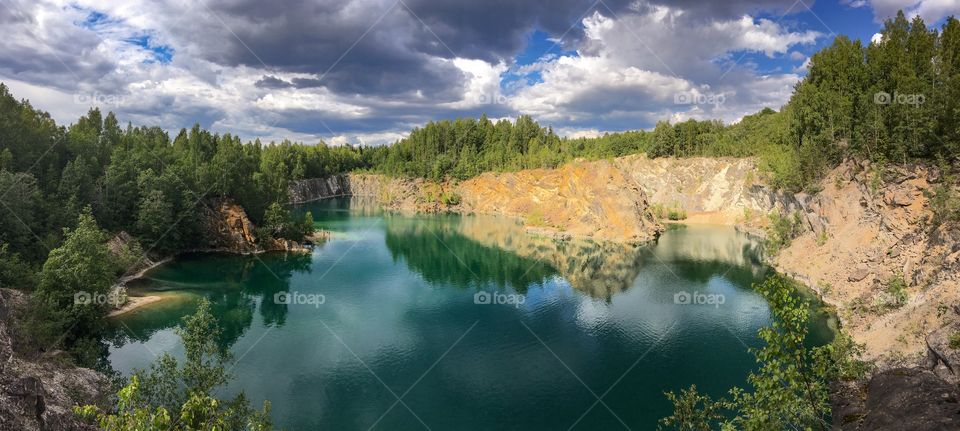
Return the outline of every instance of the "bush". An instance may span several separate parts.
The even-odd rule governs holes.
[[[720,429],[770,430],[793,429],[828,429],[830,417],[829,385],[831,381],[863,379],[871,368],[871,364],[859,360],[864,348],[854,343],[848,336],[841,334],[829,345],[812,348],[805,345],[808,332],[809,304],[802,299],[792,281],[774,276],[755,287],[769,302],[773,319],[773,324],[758,331],[765,346],[751,350],[759,367],[748,375],[749,390],[733,387],[729,392],[730,398],[716,400],[698,393],[694,386],[678,394],[666,393],[674,408],[673,415],[660,420],[661,428],[689,431]]]
[[[775,254],[791,244],[793,238],[800,234],[802,230],[802,221],[799,213],[795,212],[792,217],[785,217],[780,215],[780,213],[775,211],[768,216],[770,224],[766,229],[766,235],[765,248],[770,254]]]
[[[658,203],[649,206],[650,211],[656,220],[660,221],[665,219],[675,221],[683,220],[687,218],[687,212],[676,203],[668,207],[662,204]]]
[[[898,273],[898,274],[891,276],[886,283],[886,290],[889,297],[888,305],[892,308],[898,308],[904,305],[907,301],[906,283],[902,275]]]
[[[448,206],[455,205],[459,205],[462,199],[460,195],[454,192],[444,192],[440,198],[441,203]]]
[[[685,210],[679,208],[669,209],[668,215],[668,219],[674,221],[683,220],[687,218],[687,214]]]

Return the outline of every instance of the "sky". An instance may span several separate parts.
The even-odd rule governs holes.
[[[72,124],[92,106],[115,112],[122,123],[161,127],[172,132],[198,124],[212,131],[267,141],[287,139],[308,143],[378,145],[393,142],[427,121],[468,117],[512,118],[525,113],[566,137],[593,136],[612,131],[651,129],[659,120],[719,119],[730,124],[765,107],[779,109],[805,74],[809,56],[841,34],[868,42],[898,10],[923,17],[929,26],[939,26],[948,15],[960,15],[960,0],[485,0],[284,0],[278,1],[246,0],[0,0],[0,20],[5,36],[0,39],[0,78],[15,95],[50,113],[60,124]]]

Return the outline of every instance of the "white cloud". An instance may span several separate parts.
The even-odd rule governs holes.
[[[812,43],[820,34],[812,31],[792,32],[769,20],[755,20],[749,17],[703,24],[687,21],[682,11],[659,7],[645,14],[621,15],[618,20],[595,14],[583,20],[587,39],[577,56],[569,56],[538,62],[535,69],[541,72],[542,82],[519,88],[510,100],[511,106],[520,112],[528,113],[570,130],[589,130],[592,121],[615,129],[644,127],[659,119],[683,120],[689,118],[705,119],[718,118],[731,123],[764,107],[780,108],[788,99],[799,77],[796,72],[764,76],[756,75],[749,66],[729,65],[717,66],[736,52],[749,51],[770,56],[787,53],[794,46]]]
[[[909,17],[920,15],[928,25],[936,22],[951,15],[960,15],[960,0],[858,0],[847,2],[850,7],[862,7],[868,5],[872,7],[874,11],[874,17],[879,22],[895,16],[900,9]]]

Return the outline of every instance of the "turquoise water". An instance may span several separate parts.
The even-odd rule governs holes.
[[[512,221],[481,216],[402,216],[382,213],[361,201],[329,200],[297,208],[312,211],[318,226],[333,232],[332,238],[308,255],[271,254],[258,256],[188,255],[151,272],[135,289],[164,289],[172,298],[117,320],[108,361],[123,374],[145,367],[162,352],[183,353],[173,329],[180,319],[194,310],[197,298],[208,297],[224,331],[220,341],[234,353],[233,380],[221,395],[244,391],[256,404],[270,399],[276,426],[289,430],[461,430],[650,429],[671,410],[662,393],[696,384],[702,391],[719,396],[732,386],[743,384],[754,363],[747,349],[760,344],[755,332],[769,321],[767,303],[749,287],[770,271],[760,263],[759,245],[727,227],[679,227],[666,231],[657,243],[640,247],[582,241],[559,242],[527,234]],[[815,315],[811,343],[825,343],[831,335],[827,316]]]

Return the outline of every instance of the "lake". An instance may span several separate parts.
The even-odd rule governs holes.
[[[762,261],[762,246],[730,227],[672,226],[653,244],[636,246],[579,240],[559,241],[526,233],[516,222],[496,217],[443,215],[400,215],[382,212],[365,200],[336,199],[302,205],[296,211],[312,211],[318,227],[332,232],[332,238],[307,255],[283,254],[244,256],[213,254],[185,255],[153,271],[130,287],[136,290],[162,290],[169,299],[116,319],[110,340],[109,361],[123,375],[147,366],[163,351],[182,357],[182,348],[173,328],[196,307],[197,299],[207,297],[223,330],[220,342],[234,353],[233,380],[219,395],[229,396],[243,390],[257,407],[263,399],[271,400],[275,425],[286,430],[482,430],[651,429],[672,410],[662,393],[696,384],[703,392],[722,396],[733,385],[742,385],[755,364],[747,348],[760,346],[756,330],[769,323],[769,306],[750,286],[772,272]],[[826,313],[815,311],[809,343],[821,344],[831,340],[833,322]]]

